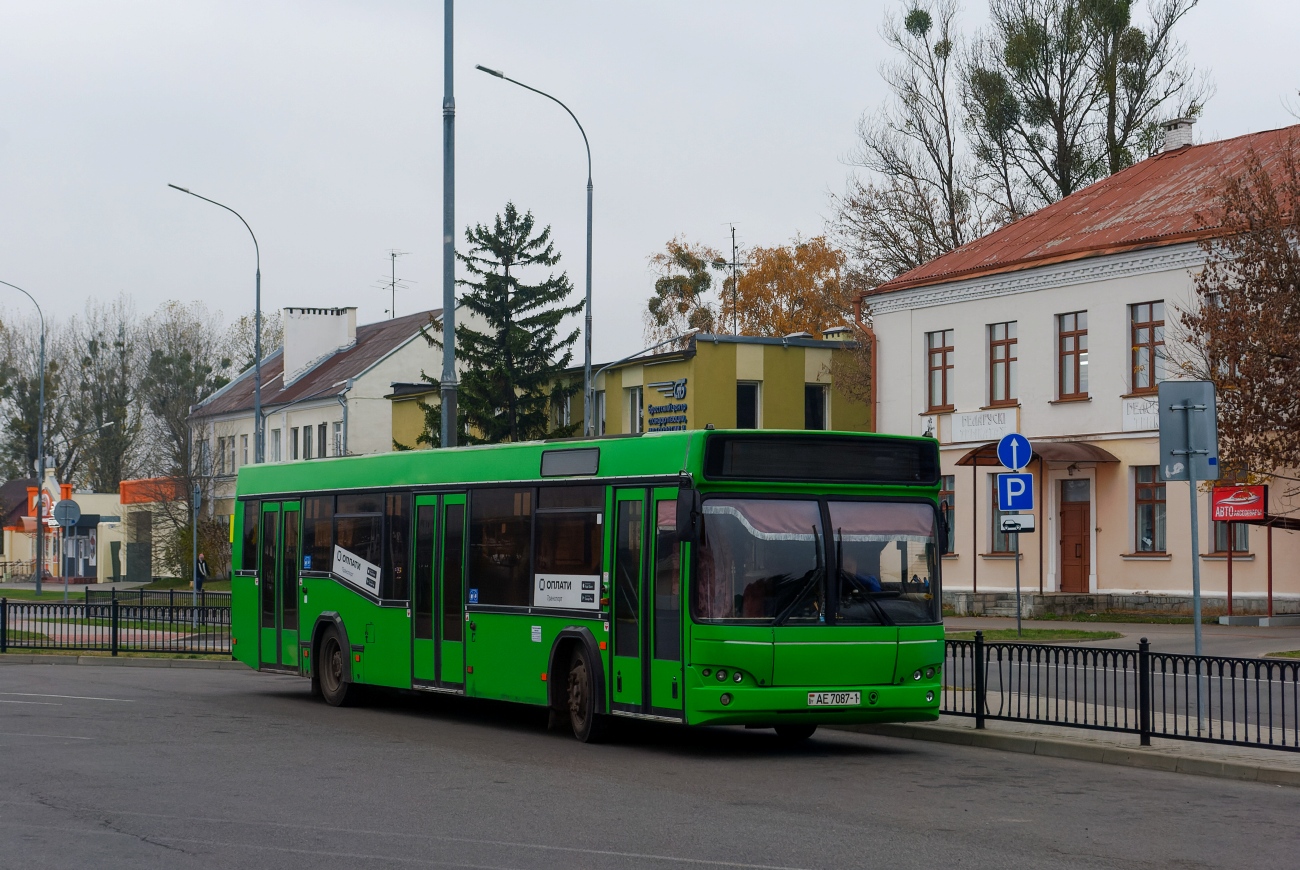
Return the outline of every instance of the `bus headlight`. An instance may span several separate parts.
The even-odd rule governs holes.
[[[926,699],[927,703],[933,702],[935,698],[935,693],[932,691],[928,691],[926,695]]]
[[[928,680],[934,677],[936,672],[935,668],[932,666],[926,668],[925,675]]]
[[[732,697],[730,693],[723,693],[720,697],[720,702],[723,706],[727,706],[732,702]]]
[[[914,672],[913,677],[913,681],[920,681],[922,678],[922,671],[918,669]]]
[[[733,682],[737,683],[741,683],[743,679],[742,672],[736,671],[733,675]]]
[[[719,668],[716,672],[716,679],[720,682],[725,682],[727,678],[727,673],[728,673],[725,669]]]

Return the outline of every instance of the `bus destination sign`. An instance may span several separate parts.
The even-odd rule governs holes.
[[[596,610],[600,606],[598,597],[599,575],[548,574],[536,574],[533,606]]]

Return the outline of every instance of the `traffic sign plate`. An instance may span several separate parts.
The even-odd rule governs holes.
[[[998,499],[998,508],[1002,511],[1034,511],[1033,476],[1029,473],[1007,473],[997,475]]]
[[[1013,514],[1000,517],[1000,531],[1005,534],[1014,533],[1030,533],[1035,532],[1035,514]]]
[[[76,525],[82,515],[79,506],[74,500],[64,499],[56,503],[53,509],[53,517],[57,524],[64,528],[70,528]]]
[[[1017,433],[1011,433],[1002,437],[998,443],[997,454],[1000,463],[1013,471],[1018,471],[1028,465],[1032,456],[1032,448],[1027,438]]]

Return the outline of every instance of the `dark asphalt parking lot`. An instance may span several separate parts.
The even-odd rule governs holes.
[[[923,868],[1295,867],[1300,835],[1300,790],[823,730],[802,747],[783,748],[768,731],[685,729],[639,724],[619,729],[608,744],[590,747],[545,729],[544,716],[526,708],[431,696],[379,695],[362,708],[333,709],[311,698],[304,680],[241,671],[34,665],[0,666],[0,867],[314,868],[319,867],[588,868]]]

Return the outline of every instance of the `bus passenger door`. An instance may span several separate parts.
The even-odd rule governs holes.
[[[440,614],[437,643],[440,680],[440,685],[451,688],[462,688],[465,681],[464,633],[465,627],[465,598],[464,587],[466,520],[466,493],[456,493],[443,496],[439,555],[439,579],[436,612]]]
[[[265,666],[277,668],[298,667],[298,566],[300,535],[300,506],[298,502],[263,502],[258,581],[260,602],[260,661]]]
[[[435,590],[434,583],[438,512],[438,496],[416,496],[415,503],[415,569],[413,581],[411,606],[412,646],[412,672],[413,684],[427,684],[436,682],[437,678],[434,632]]]
[[[614,709],[629,712],[644,712],[643,673],[644,626],[642,589],[646,558],[646,489],[617,489],[615,493],[613,540],[613,644],[611,676]]]
[[[680,543],[676,531],[676,508],[677,490],[673,488],[655,488],[652,493],[653,545],[649,570],[645,584],[646,615],[650,623],[649,639],[650,713],[663,716],[681,716],[683,708],[682,636]]]

